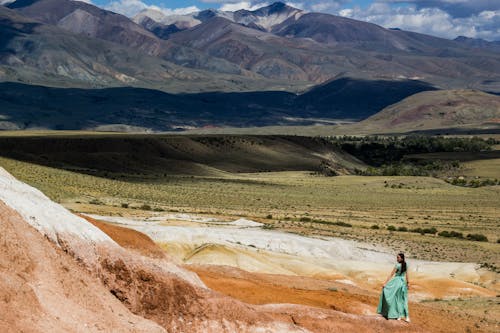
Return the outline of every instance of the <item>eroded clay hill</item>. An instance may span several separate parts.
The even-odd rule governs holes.
[[[39,191],[17,180],[0,167],[0,332],[245,332],[419,332],[426,331],[417,325],[408,326],[399,322],[383,320],[375,317],[342,313],[335,310],[283,304],[251,305],[213,291],[206,287],[197,275],[180,267],[153,249],[154,245],[141,235],[135,243],[126,238],[135,236],[118,229],[107,229],[107,234],[84,219],[72,214],[61,206],[51,201]],[[148,244],[150,251],[145,251],[141,244]]]

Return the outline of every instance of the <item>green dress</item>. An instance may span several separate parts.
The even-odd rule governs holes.
[[[397,319],[407,317],[409,317],[408,304],[408,292],[406,278],[406,271],[401,273],[401,264],[397,263],[395,267],[396,271],[394,276],[386,285],[383,289],[381,294],[377,312],[386,318],[391,319]]]

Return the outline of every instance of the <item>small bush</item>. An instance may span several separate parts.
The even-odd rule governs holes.
[[[411,229],[410,232],[417,233],[419,233],[423,235],[426,234],[435,234],[439,231],[437,229],[433,227],[431,228],[422,228],[418,227],[420,228]]]
[[[302,217],[298,220],[301,222],[311,222],[311,218],[307,217]]]
[[[400,227],[399,226],[398,231],[403,232],[407,232],[408,230],[408,228],[403,226],[404,227]]]
[[[347,227],[352,227],[352,225],[351,224],[339,221],[340,222],[334,222],[333,224],[338,226]]]
[[[129,208],[129,204],[127,203],[122,203],[121,206],[123,208]]]
[[[451,231],[443,231],[438,233],[438,236],[450,238],[456,238],[463,239],[464,237],[462,233],[461,232]]]
[[[143,204],[140,208],[142,210],[152,210],[151,206],[147,204]]]
[[[381,228],[377,225],[373,225],[369,228],[376,230],[380,229]]]
[[[439,231],[434,227],[430,227],[432,228],[427,228],[423,229],[423,232],[426,234],[435,234]]]
[[[468,240],[475,241],[484,242],[488,242],[488,238],[484,235],[480,234],[468,234],[467,237]]]
[[[274,217],[270,214],[269,214],[265,217],[268,219],[272,219]]]
[[[387,230],[392,231],[396,231],[396,227],[392,225],[391,225],[387,227]]]

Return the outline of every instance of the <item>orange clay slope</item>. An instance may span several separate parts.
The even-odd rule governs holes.
[[[349,285],[344,285],[330,281],[298,276],[262,274],[243,271],[236,268],[224,266],[191,266],[187,267],[197,273],[207,286],[222,293],[251,304],[285,303],[300,304],[325,309],[332,309],[351,314],[360,315],[368,313],[374,314],[378,303],[379,293],[361,290]],[[457,333],[464,332],[497,332],[498,326],[495,327],[482,322],[481,318],[477,318],[471,315],[458,312],[454,313],[452,309],[438,309],[419,303],[410,303],[410,310],[412,322],[410,326],[417,326],[424,331]]]
[[[271,290],[261,289],[259,291],[264,302],[259,302],[235,296],[246,302],[254,304],[253,308],[260,313],[271,316],[275,320],[296,324],[307,331],[316,332],[394,332],[428,332],[417,324],[410,327],[405,323],[385,320],[376,316],[371,316],[350,314],[337,311],[335,307],[324,307],[318,306],[318,301],[307,302],[299,293],[294,294],[296,302],[287,301],[283,302],[279,299],[266,298],[265,294],[271,296],[276,294]],[[89,220],[94,222],[97,226],[102,227],[111,238],[124,247],[129,247],[137,252],[141,246],[145,247],[140,251],[145,253],[151,250],[151,241],[145,241],[143,236],[138,237],[136,241],[129,242],[140,233],[135,231],[98,221],[85,216]],[[220,279],[217,285],[221,286],[227,281],[229,286],[235,287],[233,278],[227,280],[223,278],[225,271],[223,267],[215,267],[214,270],[221,269],[220,273],[215,279]],[[363,303],[353,298],[353,303],[366,307]],[[285,288],[284,292],[293,292],[294,288]],[[294,304],[272,304],[274,303],[296,303]],[[312,292],[308,297],[315,297]],[[238,271],[244,274],[249,274],[243,271]],[[252,293],[252,287],[247,290]],[[224,295],[226,290],[220,290]],[[240,285],[237,287],[245,287]]]

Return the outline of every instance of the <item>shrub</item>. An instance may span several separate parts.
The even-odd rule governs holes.
[[[438,233],[438,236],[450,238],[456,238],[463,239],[464,237],[462,233],[461,232],[451,231],[450,232],[446,231],[443,231]]]
[[[381,228],[377,225],[373,225],[369,228],[377,230]]]
[[[403,232],[407,232],[408,230],[408,228],[403,226],[404,227],[400,227],[399,226],[398,231]]]
[[[142,210],[152,210],[151,206],[147,204],[143,204],[140,208]]]
[[[268,219],[272,219],[274,217],[270,214],[269,214],[265,217]]]
[[[439,231],[434,227],[430,227],[432,228],[427,228],[423,229],[423,232],[426,234],[435,234]]]
[[[449,232],[447,231],[441,231],[443,232],[439,232],[438,235],[439,236],[448,238],[451,237]]]
[[[352,225],[351,224],[339,221],[340,222],[334,222],[333,224],[338,226],[347,227],[352,227]]]
[[[431,228],[422,228],[418,227],[420,228],[411,229],[410,232],[417,233],[419,233],[423,235],[426,234],[435,234],[439,231],[437,229],[433,227]]]
[[[311,222],[311,218],[307,217],[302,217],[298,220],[301,222]]]
[[[129,208],[129,207],[128,203],[122,203],[121,206],[123,208]]]
[[[467,237],[468,240],[483,242],[487,242],[488,240],[488,239],[485,235],[479,234],[468,234]]]
[[[392,225],[391,225],[387,227],[387,230],[392,231],[396,231],[396,227]]]

